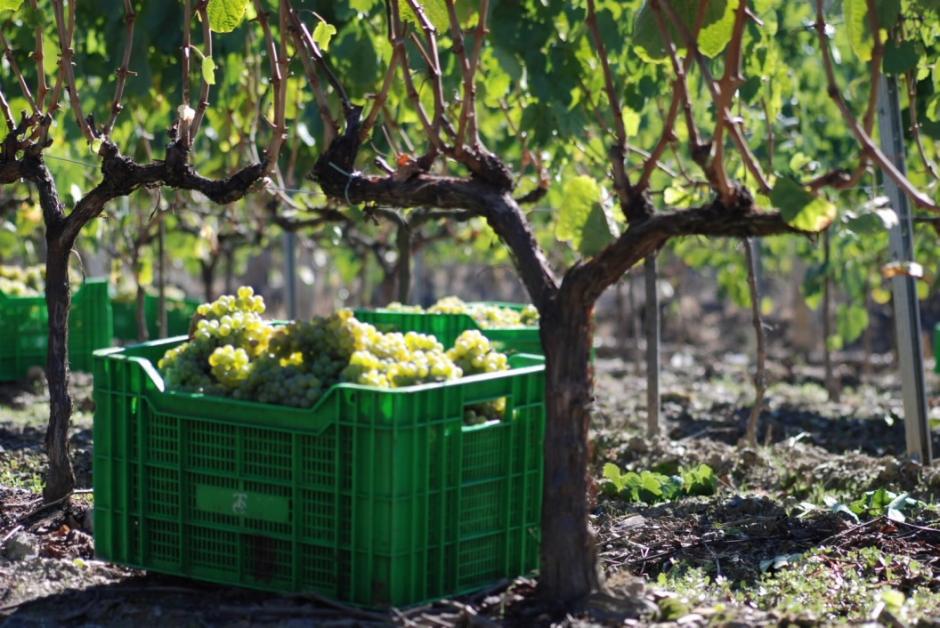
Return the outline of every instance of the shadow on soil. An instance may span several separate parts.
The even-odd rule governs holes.
[[[905,450],[905,435],[903,421],[895,421],[892,425],[876,418],[830,417],[801,408],[786,405],[762,414],[758,434],[758,443],[772,444],[800,436],[804,442],[809,443],[836,454],[858,451],[874,456],[894,455]],[[671,418],[669,436],[673,440],[706,438],[731,445],[736,444],[744,436],[749,412],[749,408],[740,408],[729,404],[724,408],[716,407],[709,413],[713,418],[707,419],[695,418],[686,410]],[[940,432],[935,431],[932,435],[934,451],[940,451]]]

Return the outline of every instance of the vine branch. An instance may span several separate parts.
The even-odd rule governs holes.
[[[609,156],[613,172],[614,186],[620,200],[621,205],[626,211],[632,206],[630,202],[631,184],[625,168],[625,164],[628,141],[623,118],[623,112],[614,82],[606,48],[601,36],[597,21],[596,9],[594,0],[588,0],[586,21],[602,70],[605,88],[612,113],[615,135],[615,144],[611,147]],[[641,217],[626,215],[628,220],[636,219]]]
[[[443,124],[445,106],[443,92],[443,79],[438,50],[436,30],[426,15],[418,0],[407,0],[418,20],[427,41],[427,52],[422,47],[420,41],[415,37],[416,44],[426,62],[431,78],[430,82],[434,100],[434,114],[431,132],[434,136],[439,136]]]
[[[68,92],[71,107],[78,126],[85,138],[90,144],[95,138],[95,133],[90,124],[84,117],[77,89],[73,66],[74,52],[72,45],[72,39],[75,31],[76,15],[75,0],[69,0],[68,23],[66,19],[62,0],[52,0],[55,17],[60,43],[60,79]]]
[[[36,66],[37,80],[37,85],[35,98],[39,112],[45,108],[45,101],[48,89],[46,83],[44,64],[44,43],[43,28],[41,23],[37,23],[35,30],[35,49],[33,53],[33,57]],[[37,0],[30,0],[30,5],[33,11],[38,13],[38,9]]]
[[[864,151],[898,186],[914,203],[923,208],[933,211],[940,211],[940,207],[922,192],[905,176],[900,172],[875,143],[870,134],[861,126],[839,91],[826,32],[826,25],[824,13],[824,0],[816,0],[816,16],[815,27],[822,54],[823,65],[827,81],[829,97],[834,101],[855,138],[862,146]],[[870,19],[877,20],[876,16],[869,10]],[[877,85],[873,85],[872,89],[877,91]]]
[[[2,113],[8,129],[12,133],[16,129],[16,125],[8,100],[0,87],[0,110]],[[14,144],[18,143],[14,136]]]
[[[16,77],[23,95],[29,104],[34,114],[39,114],[39,109],[26,81],[8,41],[4,35],[2,30],[0,30],[0,44],[3,48],[5,56],[13,73]]]
[[[656,0],[656,4],[661,7],[669,14],[671,21],[677,25],[687,45],[688,52],[695,60],[701,69],[705,83],[718,111],[716,115],[727,128],[740,154],[746,168],[754,177],[758,184],[761,191],[769,192],[771,187],[756,158],[744,138],[743,134],[736,117],[732,115],[727,106],[721,106],[721,97],[718,86],[713,77],[707,63],[698,46],[695,35],[690,31],[671,5],[663,0]]]
[[[206,78],[205,74],[201,72],[201,83],[199,99],[193,119],[190,126],[190,133],[188,139],[188,145],[192,145],[196,138],[202,120],[209,104],[210,85]],[[202,59],[212,59],[213,51],[212,32],[210,26],[207,8],[209,0],[200,0],[195,7],[195,12],[200,17],[202,24],[203,44]]]
[[[118,115],[123,110],[122,99],[128,75],[135,75],[129,68],[131,58],[136,14],[133,8],[132,0],[124,0],[125,19],[125,45],[121,64],[116,73],[117,77],[116,81],[115,94],[111,109],[111,115],[103,131],[103,135],[110,136]]]

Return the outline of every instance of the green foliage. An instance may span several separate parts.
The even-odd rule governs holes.
[[[686,495],[710,495],[714,494],[717,488],[717,479],[711,467],[705,464],[700,464],[696,466],[688,468],[684,470],[680,470],[680,474],[683,484],[683,490]]]
[[[788,177],[780,177],[772,189],[770,198],[774,205],[779,208],[784,219],[789,224],[804,231],[815,232],[823,230],[831,224],[836,215],[836,209],[834,205],[822,197],[814,196],[805,187]]]
[[[380,5],[380,0],[349,0],[350,8],[364,14],[368,14],[374,6]]]
[[[869,24],[867,0],[843,0],[843,6],[844,20],[853,52],[863,61],[870,61],[872,56],[873,44],[872,32]]]
[[[323,20],[319,20],[312,34],[313,39],[322,52],[326,52],[329,50],[330,42],[337,31],[336,27]]]
[[[244,19],[249,0],[209,0],[207,8],[210,26],[213,31],[221,33],[225,33],[233,31],[241,25]]]
[[[444,0],[424,0],[421,5],[427,18],[437,31],[441,33],[448,33],[450,24],[447,6]],[[412,23],[420,29],[421,25],[411,6],[406,1],[400,2],[400,15],[402,20]]]
[[[701,464],[695,467],[680,470],[678,475],[667,475],[653,471],[645,470],[638,472],[632,471],[622,472],[618,466],[607,462],[604,466],[601,487],[605,495],[618,497],[630,502],[639,502],[649,504],[674,500],[684,496],[699,495],[713,495],[717,487],[717,479],[709,465]]]
[[[868,189],[829,191],[825,199],[801,184],[834,168],[854,168],[860,149],[828,94],[814,31],[814,3],[754,0],[750,7],[761,21],[747,20],[742,53],[743,84],[733,104],[753,153],[774,186],[771,194],[759,194],[725,134],[728,176],[751,190],[760,209],[781,209],[790,225],[813,232],[830,225],[831,263],[823,269],[820,248],[804,241],[762,242],[767,276],[790,272],[797,257],[809,268],[803,287],[808,304],[818,306],[825,275],[837,286],[835,347],[852,342],[865,330],[865,298],[882,304],[890,297],[876,269],[887,260],[888,208],[871,205]],[[519,196],[548,178],[548,193],[535,207],[524,207],[534,232],[551,259],[567,264],[600,251],[626,228],[608,173],[612,119],[583,1],[523,0],[492,3],[480,59],[477,118],[482,142],[513,167]],[[214,38],[212,58],[200,59],[190,79],[201,77],[212,85],[209,107],[191,157],[204,176],[226,176],[243,165],[247,146],[267,143],[273,102],[261,27],[248,0],[210,0],[208,10],[211,29],[235,35]],[[625,163],[633,180],[644,157],[660,138],[675,81],[650,0],[598,1],[598,29],[606,46],[630,146]],[[181,101],[179,3],[144,3],[139,6],[124,108],[111,135],[123,153],[146,161],[145,136],[156,159]],[[391,56],[383,1],[343,0],[297,8],[355,104],[369,109]],[[875,0],[885,43],[884,71],[913,79],[926,159],[938,162],[940,131],[940,28],[935,0]],[[124,42],[123,2],[116,0],[77,4],[76,76],[85,114],[107,119]],[[825,3],[839,90],[857,115],[864,111],[870,89],[867,64],[873,41],[868,25],[867,0]],[[299,205],[323,206],[324,194],[305,178],[323,149],[323,124],[296,54],[289,61],[287,143],[292,158],[279,163],[304,192],[293,192]],[[688,151],[688,128],[681,114],[670,145],[652,176],[649,198],[657,210],[680,210],[710,204],[715,197]],[[39,0],[36,11],[20,0],[0,0],[4,31],[30,86],[38,82],[30,54],[36,25],[45,29],[43,71],[50,86],[56,81],[58,53],[50,0]],[[206,216],[197,233],[179,234],[175,218],[167,219],[169,254],[193,274],[224,252],[217,239],[235,223],[266,230],[251,217],[264,202],[259,193],[220,216]],[[79,162],[94,162],[67,106],[57,115],[47,162],[68,205],[98,182],[99,170]],[[748,305],[743,259],[737,244],[691,238],[668,244],[688,264],[714,272],[723,297]],[[420,150],[425,133],[403,86],[395,81],[385,107],[397,126],[390,139],[378,131],[368,140],[356,168],[372,173],[372,159],[402,150],[402,135]],[[456,239],[427,247],[428,260],[510,262],[506,249],[481,219],[455,225]],[[698,43],[715,77],[721,76],[738,0],[709,1]],[[29,203],[0,219],[0,254],[32,260],[41,246],[41,217]],[[438,33],[443,85],[452,121],[458,113],[463,75],[453,52],[445,1],[421,2]],[[347,282],[362,270],[373,280],[383,271],[360,250],[346,247],[349,230],[331,225],[311,233]],[[698,64],[691,64],[687,81],[695,121],[707,141],[716,123],[710,95]],[[110,204],[107,218],[87,226],[83,246],[93,250],[121,239],[112,230],[135,231]],[[929,274],[921,289],[926,295],[937,280],[940,250],[930,226],[918,226],[917,255]],[[916,185],[938,195],[906,121],[907,162]],[[407,43],[418,96],[427,111],[433,111],[433,95],[419,50]],[[477,2],[458,0],[457,13],[470,47],[479,18]],[[696,0],[669,3],[686,28],[693,28]],[[15,118],[31,108],[12,83],[3,85]],[[373,224],[360,224],[355,230],[385,242],[389,234]],[[665,14],[670,36],[684,56],[682,29]],[[401,2],[402,18],[423,38],[407,2]],[[335,114],[341,110],[336,92],[326,85],[326,97]],[[466,175],[452,160],[442,163],[442,173]],[[902,84],[903,116],[910,121],[912,105]],[[144,246],[142,269],[153,268],[153,253]],[[129,213],[152,201],[140,194]],[[11,186],[15,196],[24,196],[24,184]],[[235,266],[243,268],[248,254],[239,253]]]
[[[903,511],[915,509],[922,506],[922,502],[909,497],[907,493],[897,494],[882,487],[873,491],[869,491],[848,505],[852,512],[859,516],[876,517],[885,516],[889,519],[900,522],[904,522],[906,518]]]
[[[211,85],[215,85],[215,73],[216,67],[215,63],[211,57],[203,57],[201,63],[201,72],[203,77],[207,84]]]
[[[711,577],[702,569],[680,564],[660,573],[657,579],[657,585],[680,599],[676,607],[704,608],[718,600],[722,603],[713,609],[729,623],[753,623],[753,615],[745,614],[735,622],[735,611],[755,608],[772,610],[776,615],[789,618],[789,623],[814,624],[870,623],[872,614],[882,603],[900,625],[915,625],[918,619],[934,617],[939,609],[930,566],[908,556],[869,546],[845,551],[830,547],[812,549],[802,554],[784,554],[765,560],[766,571],[753,581],[733,583],[725,578]]]
[[[716,0],[708,3],[701,31],[697,40],[698,49],[707,57],[715,57],[726,47],[732,36],[735,11],[738,5],[738,0]],[[634,43],[639,53],[651,60],[663,60],[667,58],[666,45],[650,2],[646,0],[637,14],[634,30]],[[679,49],[686,49],[684,32],[690,33],[694,30],[699,2],[695,0],[678,0],[670,3],[676,14],[680,17],[685,30],[674,23],[667,13],[662,14],[663,23],[667,25],[671,42]]]
[[[885,55],[883,65],[885,72],[891,74],[901,74],[912,70],[917,66],[919,59],[916,45],[912,42],[908,41],[897,43],[892,40],[886,46]]]
[[[594,255],[613,240],[617,234],[617,230],[606,210],[602,206],[602,189],[596,180],[589,176],[581,175],[570,178],[563,183],[561,205],[555,230],[555,235],[559,240],[571,242],[572,246],[586,255]]]

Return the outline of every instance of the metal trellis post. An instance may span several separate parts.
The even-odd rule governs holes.
[[[906,443],[908,455],[924,464],[932,464],[932,455],[920,334],[920,314],[914,277],[900,273],[892,278],[893,299],[905,418]],[[901,173],[906,173],[903,131],[896,77],[882,75],[879,85],[878,116],[882,151]],[[913,229],[909,201],[890,177],[884,176],[884,188],[898,216],[898,223],[889,229],[891,258],[895,262],[913,262]]]

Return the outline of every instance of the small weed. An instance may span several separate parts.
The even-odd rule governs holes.
[[[714,494],[717,487],[717,478],[710,466],[703,464],[684,469],[679,469],[677,474],[668,475],[654,471],[645,470],[638,472],[632,471],[622,472],[618,466],[610,462],[604,465],[602,489],[606,495],[619,497],[632,502],[640,502],[648,504],[674,500],[685,496]]]
[[[934,616],[940,609],[940,596],[930,587],[932,576],[929,568],[910,557],[893,555],[873,546],[844,552],[828,548],[812,550],[800,556],[787,556],[768,562],[766,573],[754,582],[738,582],[733,589],[723,577],[711,578],[700,568],[689,568],[682,563],[659,575],[657,581],[659,587],[675,595],[661,613],[674,615],[676,609],[705,605],[717,605],[733,614],[734,609],[754,608],[814,622],[849,622],[868,621],[876,614],[886,611],[903,624],[914,623],[920,618]]]
[[[23,464],[17,459],[13,458],[0,465],[0,486],[27,489],[34,493],[42,493],[43,482],[41,473],[36,469],[31,468],[28,464]]]

